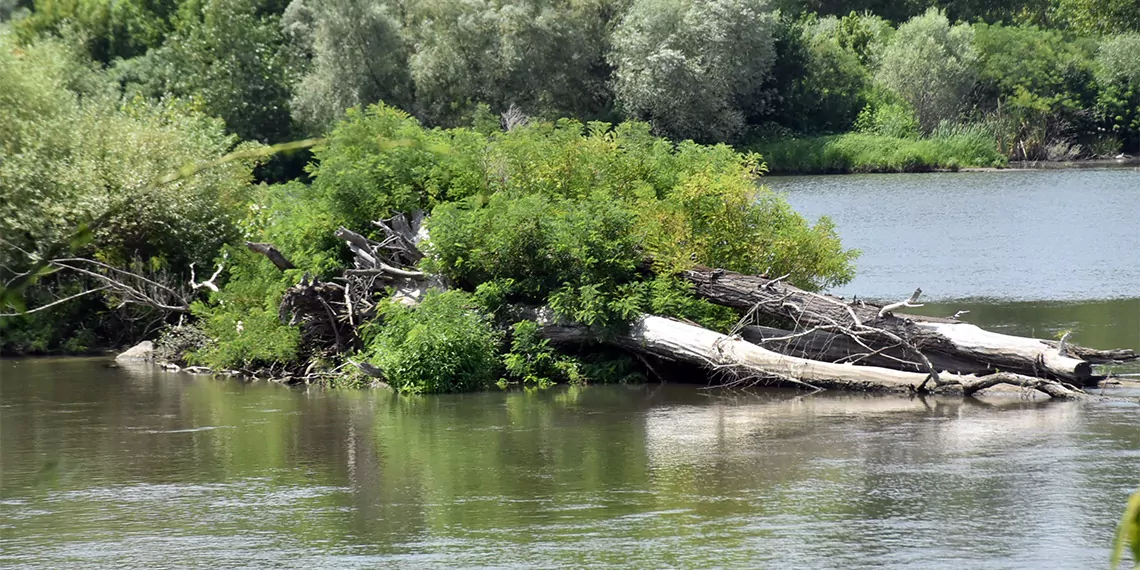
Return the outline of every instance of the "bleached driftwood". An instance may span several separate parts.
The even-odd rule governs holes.
[[[683,277],[692,283],[696,294],[718,304],[752,311],[798,330],[818,329],[836,333],[860,333],[858,340],[877,350],[902,340],[923,354],[934,352],[974,361],[992,370],[1008,371],[1026,375],[1058,378],[1079,384],[1094,382],[1090,363],[1101,361],[1111,356],[1119,360],[1135,359],[1139,356],[1133,351],[1098,351],[1068,344],[1065,354],[1060,354],[1055,343],[985,331],[975,326],[951,319],[892,314],[887,308],[865,303],[848,303],[839,298],[810,292],[762,277],[697,267],[683,273]],[[917,294],[897,307],[901,307],[918,299]],[[881,334],[875,339],[875,331],[891,334],[893,338]]]
[[[732,374],[740,381],[745,379],[782,381],[818,389],[829,388],[866,391],[919,391],[927,382],[928,374],[903,371],[879,367],[832,363],[789,356],[765,349],[736,336],[720,334],[691,324],[656,316],[643,316],[634,323],[626,333],[607,336],[606,342],[634,352],[648,353],[665,359],[685,362]],[[1008,384],[1038,390],[1055,398],[1084,399],[1087,395],[1060,382],[1009,373],[1002,373],[981,377],[945,373],[941,378],[941,386],[957,386],[967,394],[1000,384]],[[540,331],[554,343],[580,343],[594,340],[589,330],[582,326],[559,324],[546,319]]]

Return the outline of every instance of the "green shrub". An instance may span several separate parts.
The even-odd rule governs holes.
[[[380,368],[392,387],[404,393],[435,393],[478,390],[490,386],[498,379],[502,364],[499,354],[503,334],[494,328],[491,319],[477,308],[470,295],[459,290],[440,293],[428,294],[418,306],[412,308],[393,303],[383,305],[377,320],[363,327],[362,335],[365,348],[362,357]]]
[[[757,143],[752,148],[766,157],[773,171],[779,173],[915,172],[968,167],[1000,167],[1007,163],[1005,156],[999,152],[993,137],[980,130],[968,133],[941,133],[937,130],[931,138],[909,139],[857,133]]]
[[[226,264],[228,278],[220,292],[213,294],[209,302],[195,302],[190,308],[210,341],[205,347],[194,351],[187,357],[190,362],[218,369],[253,369],[293,364],[299,359],[300,335],[298,327],[282,324],[278,313],[282,295],[288,286],[288,276],[281,273],[266,258],[239,247],[228,247],[221,261]]]

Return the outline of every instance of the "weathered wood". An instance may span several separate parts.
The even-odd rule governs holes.
[[[685,272],[681,275],[693,284],[695,293],[716,303],[741,309],[754,310],[799,329],[818,327],[856,331],[875,329],[897,336],[926,354],[931,351],[964,359],[975,360],[986,367],[1029,375],[1060,378],[1081,384],[1093,380],[1090,362],[1060,354],[1055,347],[1042,340],[991,333],[969,324],[945,319],[924,320],[920,317],[895,315],[879,306],[858,302],[848,302],[832,296],[808,292],[783,282],[777,283],[767,278],[704,268],[696,268]],[[877,339],[870,346],[877,348],[890,344],[889,340]],[[1070,354],[1077,354],[1078,347],[1070,347]]]
[[[296,268],[294,264],[289,260],[277,249],[271,244],[246,241],[245,244],[247,248],[256,253],[266,256],[279,270],[284,271]]]
[[[875,366],[913,372],[924,372],[924,366],[914,361],[902,346],[884,346],[873,351],[869,351],[846,335],[822,331],[815,331],[799,334],[787,330],[761,326],[745,326],[740,333],[745,340],[781,354],[820,361]],[[925,351],[926,355],[937,371],[961,374],[986,374],[996,372],[993,368],[975,360],[962,358],[933,351]]]
[[[865,391],[918,391],[926,382],[927,374],[868,366],[830,363],[789,356],[765,349],[736,336],[723,335],[697,326],[657,316],[643,316],[634,323],[626,333],[607,335],[605,342],[633,351],[700,365],[713,370],[735,375],[737,385],[750,378],[760,381],[765,379],[788,382],[818,389],[831,388]],[[1081,399],[1088,396],[1054,381],[1009,373],[1003,373],[981,378],[967,375],[943,374],[944,385],[960,387],[974,392],[998,384],[1009,384],[1040,390],[1055,398]],[[593,335],[586,327],[563,324],[540,318],[541,334],[555,343],[580,343],[595,340]]]

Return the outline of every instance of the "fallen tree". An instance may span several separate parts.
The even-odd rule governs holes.
[[[1041,340],[994,333],[954,319],[895,314],[895,309],[914,304],[920,291],[906,301],[893,305],[881,306],[802,290],[781,280],[704,268],[697,268],[683,272],[684,278],[694,284],[695,293],[716,303],[750,311],[798,331],[794,333],[757,329],[750,331],[751,340],[794,354],[808,355],[812,347],[787,341],[803,338],[805,343],[826,344],[826,340],[842,336],[850,341],[846,350],[814,352],[816,356],[835,361],[877,356],[876,363],[903,370],[921,369],[926,365],[915,360],[917,354],[925,355],[940,371],[975,374],[1002,371],[1063,380],[1083,385],[1092,385],[1099,379],[1093,376],[1091,364],[1138,358],[1132,350],[1103,351]],[[863,350],[859,352],[849,346],[853,343]]]
[[[512,308],[512,321],[529,320],[538,323],[541,336],[560,346],[610,345],[659,362],[678,362],[703,367],[727,386],[763,384],[789,385],[812,390],[834,389],[864,391],[953,392],[969,395],[1002,384],[1041,392],[1057,399],[1083,399],[1089,396],[1080,388],[1098,380],[1091,373],[1090,359],[1136,359],[1132,351],[1100,351],[1071,345],[992,333],[953,319],[927,318],[893,314],[893,309],[916,304],[918,294],[893,306],[879,306],[806,291],[776,279],[701,268],[683,272],[683,277],[695,285],[695,294],[718,303],[746,311],[733,334],[722,334],[690,323],[653,315],[641,315],[622,331],[602,331],[557,317],[550,308]],[[375,222],[390,238],[379,242],[342,227],[336,232],[354,254],[353,267],[344,271],[344,286],[305,279],[287,292],[282,304],[282,321],[307,323],[308,338],[345,347],[352,336],[352,325],[371,315],[376,305],[370,296],[385,289],[404,304],[415,305],[426,290],[444,290],[443,282],[421,271],[406,268],[424,257],[416,245],[427,235],[419,226],[424,218],[419,215]],[[384,381],[385,371],[369,362],[352,362],[365,376]],[[750,324],[760,317],[785,322],[788,330]],[[1087,360],[1066,355],[1083,355]]]

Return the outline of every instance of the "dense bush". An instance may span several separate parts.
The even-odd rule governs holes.
[[[963,24],[951,25],[945,14],[932,8],[922,15],[913,18],[900,26],[885,49],[875,77],[878,83],[897,94],[911,105],[924,132],[930,132],[943,120],[954,120],[962,109],[966,96],[973,88],[976,76],[976,54],[973,44],[973,28]]]
[[[250,370],[294,363],[299,359],[300,335],[297,327],[284,324],[279,320],[279,308],[282,295],[294,275],[283,275],[265,258],[242,248],[228,248],[222,262],[227,264],[227,278],[221,291],[212,295],[210,301],[193,303],[190,310],[211,342],[187,356],[190,362],[218,369],[241,369]]]
[[[411,308],[395,303],[384,305],[378,319],[363,330],[365,350],[362,356],[382,370],[390,384],[399,391],[410,393],[432,393],[476,390],[488,387],[498,380],[502,365],[499,355],[503,335],[494,328],[491,319],[479,310],[469,295],[459,291],[429,294],[417,307]]]

